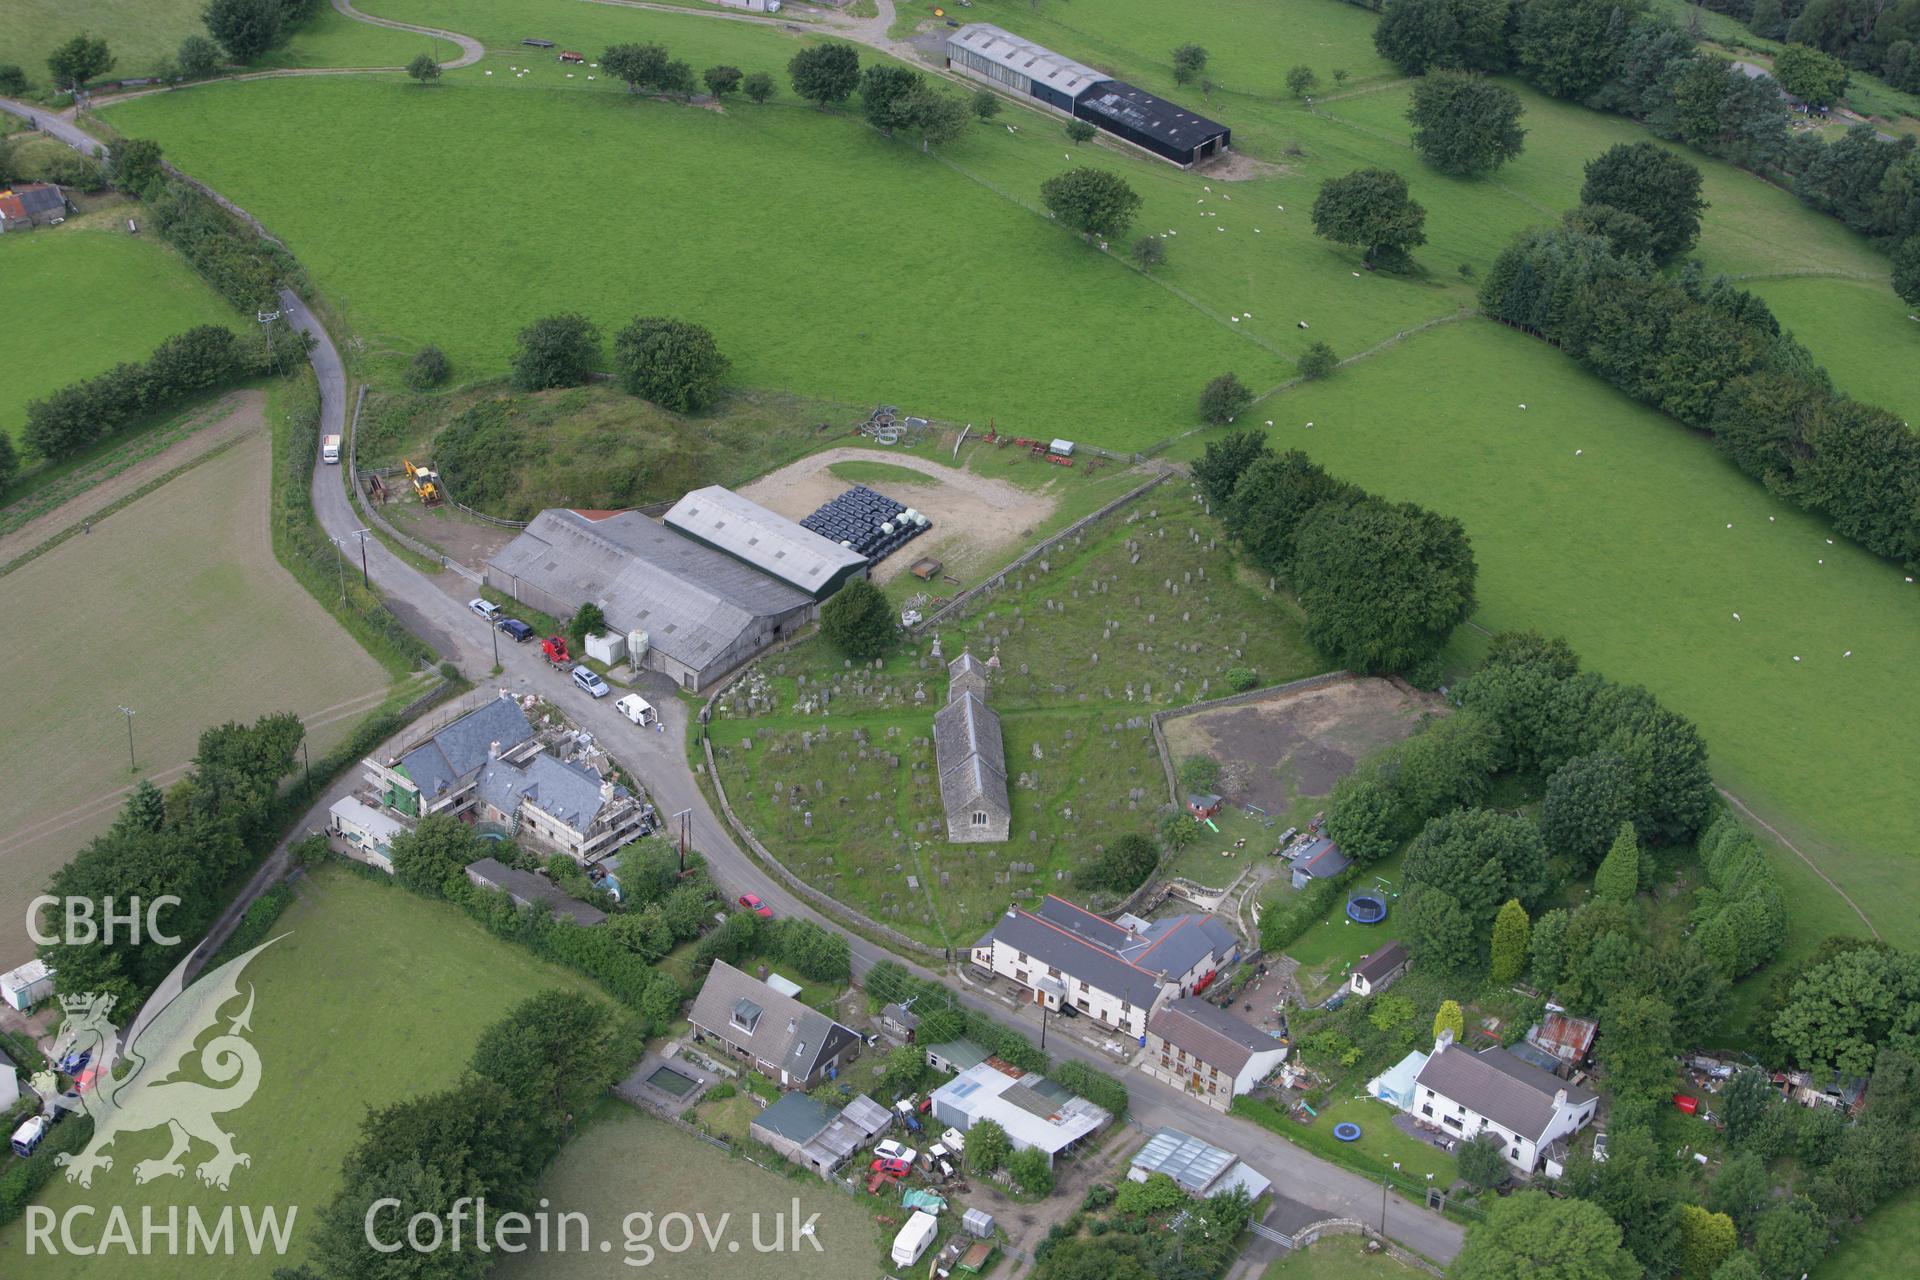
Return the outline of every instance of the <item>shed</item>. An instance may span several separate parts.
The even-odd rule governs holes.
[[[1353,993],[1364,996],[1383,991],[1404,973],[1409,963],[1409,954],[1398,941],[1388,943],[1356,962],[1349,978],[1349,988]]]
[[[1007,30],[990,23],[970,23],[948,34],[945,50],[948,67],[1012,93],[1032,99],[1063,114],[1073,114],[1075,101],[1105,79],[1099,71],[1025,40]]]
[[[962,1215],[962,1227],[968,1234],[983,1239],[991,1237],[995,1230],[995,1221],[992,1215],[979,1208],[970,1208]]]
[[[1221,795],[1210,793],[1190,793],[1187,798],[1187,808],[1190,815],[1198,820],[1206,820],[1216,815],[1221,807],[1222,799]]]
[[[904,1043],[912,1039],[918,1027],[920,1019],[911,1009],[900,1003],[890,1003],[881,1010],[881,1030],[888,1038],[897,1042]]]
[[[958,1074],[985,1062],[989,1056],[983,1048],[972,1042],[964,1039],[926,1047],[927,1064],[937,1070]]]
[[[19,1088],[15,1064],[4,1052],[0,1052],[0,1110],[10,1109],[19,1101]]]
[[[585,651],[588,658],[610,666],[625,660],[627,656],[627,637],[623,634],[616,632],[604,634],[588,634],[585,639]]]
[[[52,994],[54,970],[50,968],[41,959],[33,959],[0,976],[0,998],[4,998],[7,1004],[19,1011],[26,1012]]]
[[[1231,137],[1229,128],[1125,82],[1110,79],[1081,95],[1074,103],[1073,114],[1109,134],[1180,166],[1189,166],[1228,149]]]
[[[906,1267],[915,1265],[938,1234],[938,1221],[933,1215],[920,1211],[915,1211],[896,1236],[892,1244],[890,1256],[895,1266]]]
[[[1303,889],[1313,880],[1330,878],[1347,869],[1350,863],[1331,839],[1321,836],[1310,841],[1290,860],[1291,884],[1294,889]]]
[[[580,926],[598,925],[606,919],[605,912],[567,894],[542,876],[509,867],[494,858],[484,858],[467,865],[465,870],[468,880],[476,886],[506,893],[517,906],[528,907],[544,906],[554,917],[563,917]]]
[[[356,797],[349,796],[335,803],[329,810],[329,833],[344,841],[355,854],[385,870],[391,871],[391,852],[393,840],[408,831],[408,827],[392,815],[369,805]]]

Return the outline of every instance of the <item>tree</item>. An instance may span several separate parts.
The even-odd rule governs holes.
[[[988,89],[983,88],[975,91],[971,98],[970,105],[973,116],[983,123],[989,122],[997,116],[1003,107],[999,95]]]
[[[1545,850],[1535,825],[1523,817],[1482,808],[1466,808],[1449,811],[1429,820],[1410,847],[1402,873],[1407,885],[1435,886],[1455,896],[1481,933],[1489,929],[1502,903],[1510,897],[1526,902],[1539,898],[1549,886]]]
[[[943,93],[923,83],[915,94],[912,111],[912,124],[920,133],[923,152],[942,147],[965,136],[972,119],[967,100],[952,94]]]
[[[441,65],[430,53],[422,52],[414,57],[405,68],[408,76],[418,83],[425,85],[437,84],[442,73]]]
[[[836,41],[806,47],[794,55],[787,66],[795,93],[823,110],[830,104],[844,103],[854,92],[860,81],[859,57],[853,46]]]
[[[1838,58],[1807,45],[1789,43],[1774,57],[1773,76],[1786,91],[1817,107],[1828,107],[1845,93],[1849,77],[1848,65]]]
[[[1230,424],[1253,403],[1253,392],[1241,382],[1232,371],[1217,376],[1208,382],[1201,394],[1198,406],[1198,414],[1205,423],[1218,426]]]
[[[423,391],[442,384],[449,375],[450,367],[446,357],[437,346],[430,344],[420,349],[409,363],[405,375],[405,381],[409,388],[418,391]]]
[[[1168,1174],[1156,1172],[1148,1175],[1143,1181],[1125,1180],[1119,1187],[1114,1202],[1114,1213],[1121,1215],[1147,1216],[1172,1210],[1186,1203],[1186,1192]]]
[[[1654,1096],[1667,1092],[1674,1078],[1676,1049],[1671,1006],[1658,996],[1621,993],[1606,1003],[1602,1023],[1604,1030],[1598,1041],[1597,1058],[1606,1072],[1609,1089],[1617,1098],[1639,1094]]]
[[[1318,85],[1318,75],[1307,65],[1295,65],[1285,73],[1285,84],[1290,94],[1297,99],[1307,97]]]
[[[1329,806],[1326,830],[1328,835],[1354,863],[1364,866],[1378,861],[1392,853],[1399,843],[1399,819],[1393,791],[1376,778],[1350,775],[1337,783]]]
[[[1229,434],[1206,445],[1202,457],[1192,464],[1191,475],[1210,506],[1224,508],[1232,498],[1240,478],[1251,465],[1269,451],[1265,436],[1259,431],[1242,431]]]
[[[1628,258],[1652,254],[1654,235],[1652,225],[1638,215],[1606,205],[1583,205],[1563,213],[1562,224],[1571,231],[1605,239],[1617,257]]]
[[[1629,822],[1621,825],[1615,839],[1595,874],[1594,893],[1597,898],[1625,905],[1632,902],[1638,891],[1640,878],[1640,848],[1633,825]]]
[[[1622,61],[1630,37],[1634,10],[1623,9],[1615,0],[1533,0],[1516,12],[1511,42],[1515,66],[1522,76],[1552,96],[1577,100],[1595,91],[1613,75]]]
[[[717,100],[723,100],[740,89],[744,74],[739,68],[729,65],[721,64],[707,68],[702,74],[702,79],[709,93]]]
[[[1920,307],[1920,230],[1898,245],[1893,255],[1892,280],[1894,291],[1911,306]]]
[[[1920,956],[1901,950],[1863,947],[1849,950],[1807,970],[1793,985],[1787,1001],[1773,1021],[1772,1038],[1802,1067],[1854,1076],[1870,1073],[1880,1044],[1911,1040],[1920,1033]]]
[[[1491,978],[1498,983],[1515,982],[1528,964],[1531,929],[1528,914],[1517,899],[1509,899],[1500,909],[1494,920],[1491,943]]]
[[[1750,1229],[1760,1211],[1770,1199],[1771,1190],[1764,1163],[1757,1153],[1746,1151],[1728,1158],[1714,1175],[1707,1199],[1707,1207],[1716,1213],[1726,1215],[1741,1229]],[[1753,1076],[1758,1072],[1742,1072]]]
[[[613,345],[615,371],[626,391],[677,413],[698,413],[710,407],[718,396],[720,381],[731,368],[729,359],[721,353],[710,331],[698,324],[665,317],[637,317],[616,335]]]
[[[585,601],[575,610],[568,622],[568,636],[573,642],[576,651],[584,648],[587,636],[603,634],[608,630],[608,622],[600,606],[592,601]]]
[[[1460,1177],[1477,1191],[1487,1191],[1505,1181],[1511,1170],[1504,1154],[1502,1140],[1495,1134],[1483,1132],[1472,1140],[1461,1145],[1455,1153]]]
[[[116,145],[111,153],[111,177],[117,187],[137,195],[145,192],[152,183],[163,178],[162,163],[162,148],[158,142],[148,139],[128,139]]]
[[[1799,1195],[1775,1205],[1760,1215],[1754,1233],[1754,1254],[1761,1268],[1771,1280],[1796,1280],[1814,1270],[1827,1248],[1829,1230],[1822,1214],[1810,1200]]]
[[[1045,180],[1040,189],[1042,201],[1054,218],[1083,236],[1085,240],[1117,238],[1126,231],[1141,204],[1141,198],[1118,174],[1091,167],[1077,167]]]
[[[860,74],[859,86],[862,108],[868,122],[890,138],[896,129],[907,127],[913,123],[916,92],[923,84],[920,75],[907,67],[891,63],[881,63],[866,67]]]
[[[1055,1179],[1046,1154],[1037,1148],[1028,1148],[1011,1153],[1004,1162],[1007,1171],[1021,1191],[1029,1195],[1044,1196],[1051,1193]]]
[[[1212,757],[1204,754],[1192,754],[1183,759],[1178,770],[1178,779],[1182,788],[1189,792],[1206,793],[1212,791],[1219,781],[1219,762]]]
[[[1064,128],[1065,134],[1072,143],[1083,144],[1089,142],[1096,136],[1097,130],[1092,124],[1084,120],[1075,119],[1067,122]]]
[[[763,104],[777,93],[777,86],[772,76],[764,71],[748,74],[742,83],[742,88],[747,97],[756,104]]]
[[[1755,1259],[1754,1255],[1748,1252],[1738,1252],[1721,1264],[1713,1273],[1712,1280],[1768,1280],[1766,1274]],[[1761,3],[1777,3],[1777,0],[1761,0]]]
[[[1641,1266],[1621,1245],[1620,1229],[1599,1206],[1576,1199],[1556,1200],[1538,1191],[1525,1191],[1495,1202],[1484,1220],[1469,1227],[1463,1247],[1448,1270],[1449,1280],[1640,1280]]]
[[[640,1047],[635,1042],[635,1027],[604,1001],[577,991],[550,989],[521,1001],[482,1033],[471,1060],[475,1074],[503,1089],[526,1109],[536,1134],[530,1158],[544,1163],[570,1135],[575,1118],[587,1115],[596,1099],[621,1073],[621,1068]]]
[[[1323,184],[1310,211],[1316,233],[1337,243],[1359,246],[1368,262],[1377,258],[1389,267],[1405,260],[1408,251],[1424,243],[1424,208],[1410,198],[1405,178],[1395,172],[1379,169],[1362,169]]]
[[[1136,239],[1131,247],[1130,255],[1135,263],[1141,267],[1150,269],[1164,264],[1166,260],[1166,251],[1164,239],[1160,235],[1149,234]]]
[[[1435,70],[1416,83],[1407,117],[1414,127],[1413,146],[1423,159],[1444,173],[1457,176],[1475,175],[1492,171],[1522,153],[1525,131],[1519,124],[1523,108],[1515,91],[1483,76],[1448,70]]]
[[[1332,477],[1297,449],[1277,454],[1265,450],[1263,437],[1261,454],[1245,467],[1222,514],[1227,530],[1240,540],[1254,564],[1271,575],[1290,575],[1295,557],[1299,530],[1307,518],[1325,504],[1354,502],[1360,495],[1356,489]]]
[[[1582,868],[1598,865],[1632,812],[1634,778],[1624,759],[1616,752],[1604,750],[1576,757],[1550,775],[1541,812],[1541,827],[1550,849],[1569,856]]]
[[[1085,880],[1089,887],[1102,887],[1117,892],[1129,892],[1144,883],[1157,867],[1159,858],[1158,849],[1150,839],[1136,833],[1127,833],[1114,840],[1087,869]]]
[[[600,65],[606,73],[626,83],[629,93],[657,90],[661,85],[669,59],[668,51],[662,46],[655,44],[622,43],[608,47],[601,56]]]
[[[30,83],[23,69],[18,64],[0,64],[0,96],[19,97],[27,93],[30,87]]]
[[[421,819],[414,829],[393,837],[391,857],[396,880],[402,885],[426,896],[443,897],[448,885],[464,877],[464,868],[479,856],[477,839],[470,828],[456,818],[444,815],[431,815]]]
[[[1467,68],[1498,73],[1509,69],[1506,30],[1511,17],[1508,0],[1389,0],[1374,32],[1375,49],[1407,75],[1422,75],[1434,67]]]
[[[1307,381],[1320,380],[1330,375],[1338,366],[1338,358],[1331,347],[1323,341],[1315,341],[1308,346],[1300,357],[1297,366],[1300,376]]]
[[[1404,673],[1437,654],[1474,606],[1476,569],[1470,544],[1459,521],[1412,506],[1370,497],[1350,503],[1322,503],[1305,518],[1296,536],[1297,549],[1290,575],[1307,618],[1307,637],[1325,656],[1354,671]]]
[[[880,656],[894,641],[896,633],[893,611],[883,594],[866,578],[854,578],[847,582],[821,610],[821,630],[826,639],[855,661],[865,662]]]
[[[220,51],[208,37],[192,33],[183,39],[176,54],[176,63],[182,76],[189,79],[198,79],[212,74],[219,66]]]
[[[55,88],[77,92],[91,80],[111,70],[115,62],[105,40],[82,33],[56,48],[46,60]]]
[[[969,1170],[976,1175],[991,1174],[1002,1167],[1012,1152],[1011,1142],[1003,1127],[996,1121],[988,1119],[978,1121],[967,1130],[964,1155]]]
[[[1570,914],[1565,908],[1555,908],[1542,914],[1532,927],[1529,950],[1530,974],[1534,986],[1550,994],[1557,987],[1565,967],[1565,940]]]
[[[683,60],[669,60],[661,70],[659,82],[657,88],[659,92],[678,95],[682,102],[689,102],[698,84],[691,65]]]
[[[1687,251],[1697,239],[1700,215],[1707,206],[1700,196],[1701,176],[1699,170],[1675,153],[1653,143],[1644,141],[1631,144],[1618,144],[1587,164],[1580,199],[1581,205],[1605,205],[1641,217],[1652,229],[1651,251],[1657,261],[1668,261]]]
[[[1451,976],[1464,976],[1482,961],[1481,945],[1485,930],[1449,891],[1434,885],[1418,885],[1406,891],[1399,909],[1406,923],[1407,940],[1414,957],[1421,965]]]
[[[1711,1280],[1713,1272],[1738,1249],[1738,1235],[1733,1220],[1725,1214],[1712,1212],[1693,1204],[1682,1204],[1679,1209],[1680,1251],[1683,1273],[1695,1280]]]
[[[1443,1032],[1451,1032],[1453,1043],[1458,1044],[1464,1040],[1464,1013],[1458,1001],[1449,998],[1443,1000],[1438,1008],[1433,1022],[1432,1033],[1433,1038],[1439,1039]]]
[[[233,61],[244,64],[252,62],[279,41],[285,29],[287,10],[281,0],[211,0],[201,16],[209,34],[222,46]]]
[[[1209,55],[1206,48],[1187,42],[1175,48],[1171,56],[1174,79],[1177,84],[1186,85],[1200,77],[1206,70]]]
[[[519,350],[512,363],[512,383],[519,390],[542,390],[554,387],[579,385],[584,382],[601,356],[600,334],[596,325],[579,313],[564,313],[543,318],[518,333]]]

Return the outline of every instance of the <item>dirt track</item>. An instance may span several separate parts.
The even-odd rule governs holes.
[[[740,493],[793,520],[802,518],[853,485],[828,471],[834,463],[853,461],[876,462],[920,472],[933,482],[926,485],[901,485],[891,492],[883,481],[871,487],[930,516],[934,528],[882,562],[873,572],[874,581],[884,584],[906,570],[914,561],[927,555],[944,561],[948,573],[963,579],[1005,559],[1004,551],[1047,518],[1056,505],[1052,497],[909,454],[880,449],[841,447],[816,453],[758,479],[740,489]]]

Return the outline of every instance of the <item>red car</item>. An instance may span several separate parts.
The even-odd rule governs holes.
[[[901,1159],[875,1159],[869,1167],[875,1172],[898,1179],[907,1177],[909,1171],[909,1167],[906,1161]]]
[[[737,901],[740,906],[754,912],[759,917],[769,919],[773,918],[773,911],[755,894],[749,893],[740,896]]]

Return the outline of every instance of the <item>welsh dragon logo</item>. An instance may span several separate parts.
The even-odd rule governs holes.
[[[250,1156],[234,1149],[233,1137],[216,1123],[215,1116],[241,1108],[253,1097],[260,1080],[260,1056],[247,1038],[255,996],[248,983],[245,1007],[225,1021],[225,1030],[200,1046],[198,1041],[222,1022],[221,1009],[239,995],[240,973],[274,939],[239,956],[187,988],[184,973],[192,958],[184,959],[145,1003],[123,1043],[112,1017],[113,996],[73,995],[61,997],[66,1016],[55,1046],[55,1062],[80,1051],[90,1053],[91,1086],[77,1096],[58,1096],[56,1106],[92,1116],[96,1127],[84,1151],[56,1156],[68,1180],[89,1188],[96,1171],[112,1170],[113,1158],[104,1151],[122,1134],[166,1126],[172,1143],[165,1156],[134,1164],[136,1183],[184,1175],[182,1160],[197,1141],[211,1147],[214,1153],[195,1170],[203,1183],[226,1191],[235,1168],[250,1165]],[[197,1055],[201,1074],[224,1088],[178,1078],[186,1061]]]

